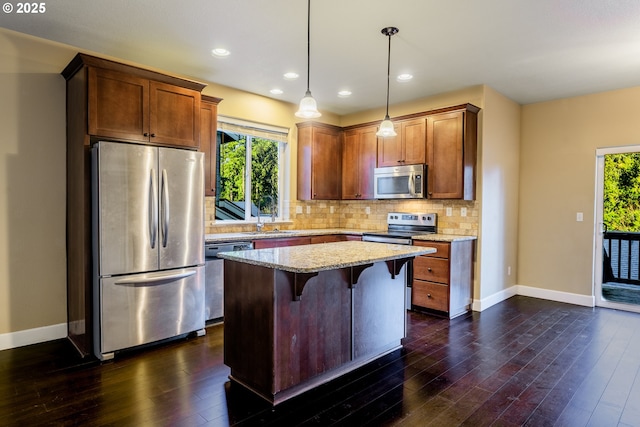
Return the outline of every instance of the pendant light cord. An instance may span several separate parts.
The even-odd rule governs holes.
[[[310,95],[310,6],[311,0],[308,0],[308,16],[307,37],[307,88],[306,93]]]
[[[386,112],[385,119],[389,119],[389,113],[388,115],[389,107],[389,99],[390,77],[390,63],[391,41],[391,37],[394,33],[389,32],[388,37],[388,57],[387,78],[387,87],[386,108]]]

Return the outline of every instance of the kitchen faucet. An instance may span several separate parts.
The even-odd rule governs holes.
[[[257,205],[258,209],[256,227],[256,231],[258,232],[262,232],[264,225],[264,224],[261,220],[261,213],[260,198],[258,198],[258,203]],[[270,199],[271,203],[271,222],[275,224],[276,213],[275,206],[275,202],[274,198],[270,195],[267,195],[266,198]]]
[[[260,200],[258,197],[257,208],[257,214],[256,231],[261,233],[264,226],[264,223],[261,222],[261,211]]]

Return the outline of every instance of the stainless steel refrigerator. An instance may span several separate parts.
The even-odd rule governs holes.
[[[205,321],[204,308],[204,196],[203,153],[187,150],[113,142],[100,141],[92,149],[94,272],[94,353],[101,360],[112,358],[116,351],[197,331],[204,332]]]

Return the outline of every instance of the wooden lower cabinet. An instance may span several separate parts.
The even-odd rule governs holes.
[[[336,242],[352,240],[362,240],[362,236],[358,235],[344,234],[333,234],[331,235],[319,235],[294,237],[276,238],[253,240],[254,249],[259,249],[292,246],[312,244]]]
[[[451,242],[419,241],[414,241],[414,245],[421,246],[436,247],[436,253],[415,257],[412,285],[412,308],[429,311],[453,318],[471,310],[473,279],[473,253],[475,240],[455,240]]]
[[[326,243],[354,240],[361,241],[362,237],[358,235],[338,234],[333,235],[327,235],[311,236],[311,244]]]
[[[254,249],[259,249],[281,247],[302,245],[306,245],[311,243],[311,237],[289,237],[285,238],[276,238],[253,240]]]

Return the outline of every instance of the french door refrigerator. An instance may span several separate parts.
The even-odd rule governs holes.
[[[100,360],[111,359],[116,351],[197,331],[203,332],[205,324],[204,305],[204,191],[203,154],[196,151],[104,141],[100,141],[92,148],[93,224],[94,258],[94,353]]]

